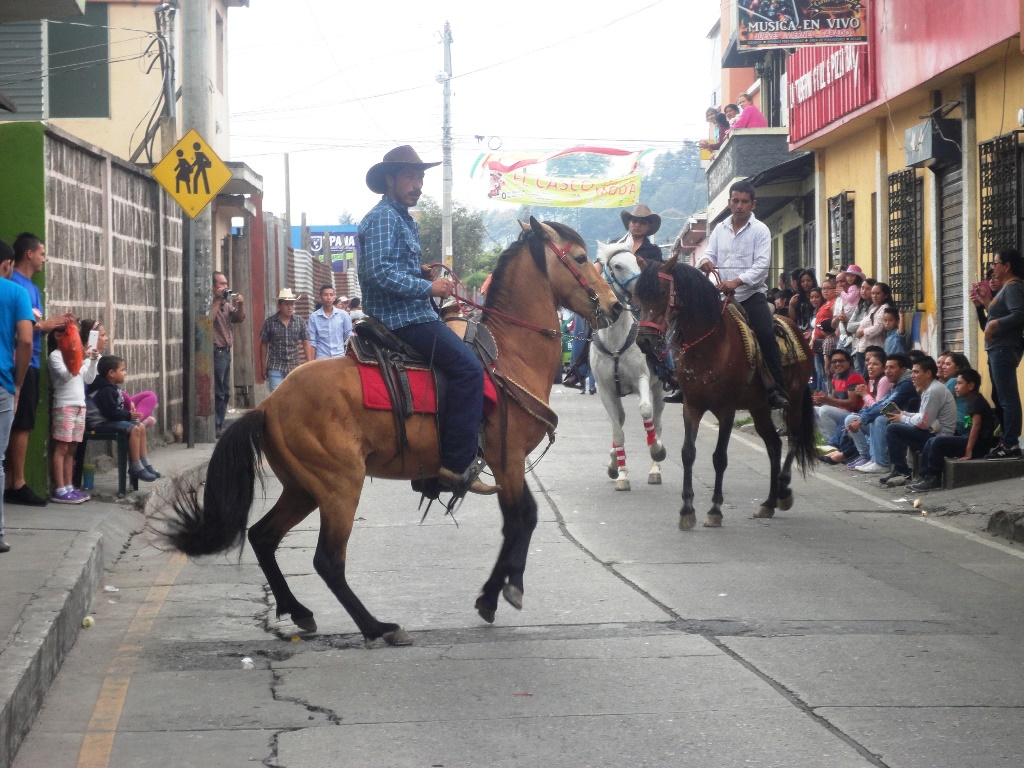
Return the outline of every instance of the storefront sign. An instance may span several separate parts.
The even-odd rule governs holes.
[[[822,45],[851,44],[867,44],[869,37],[868,4],[871,0],[739,0],[737,6],[738,50],[753,50],[769,48],[787,48]]]
[[[799,49],[787,60],[790,141],[794,143],[875,99],[876,90],[873,63],[873,46],[846,45]]]
[[[959,120],[937,119],[930,119],[906,130],[905,135],[905,148],[906,166],[911,167],[926,167],[961,162],[961,154],[957,141],[962,134]]]

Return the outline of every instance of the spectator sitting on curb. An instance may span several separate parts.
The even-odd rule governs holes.
[[[846,427],[857,448],[859,455],[870,460],[855,469],[859,472],[888,474],[890,470],[888,450],[885,438],[888,422],[885,418],[879,419],[882,409],[890,403],[902,410],[912,411],[920,400],[912,383],[909,369],[910,363],[906,355],[898,354],[886,357],[885,374],[893,386],[888,394],[857,414],[852,414],[846,418]]]
[[[852,387],[852,393],[862,398],[862,408],[869,407],[888,393],[892,385],[884,374],[885,358],[884,352],[879,348],[872,347],[866,353],[868,376],[865,383]],[[839,448],[822,458],[822,462],[833,465],[845,462],[847,469],[854,469],[868,462],[867,457],[860,457],[855,444],[846,429],[844,417],[843,423],[839,424],[830,442]]]
[[[903,486],[912,475],[907,460],[907,447],[920,451],[933,435],[953,436],[957,422],[955,398],[937,378],[937,367],[934,359],[926,355],[912,365],[911,376],[915,389],[921,397],[919,409],[913,413],[898,410],[885,416],[889,423],[886,436],[887,447],[891,463],[891,472],[879,479],[880,483],[889,487]]]
[[[132,478],[152,482],[161,476],[148,462],[148,450],[145,425],[141,424],[140,415],[126,399],[121,388],[128,374],[124,359],[109,355],[100,358],[97,368],[97,375],[87,394],[87,426],[99,434],[123,433],[127,435],[130,463],[128,471]]]
[[[965,422],[968,404],[966,398],[956,395],[956,389],[960,371],[974,368],[968,358],[963,353],[946,350],[937,359],[939,374],[938,378],[954,396],[957,404],[957,422],[959,426]]]
[[[934,436],[926,442],[921,452],[919,468],[919,480],[907,485],[907,489],[918,493],[936,489],[942,486],[942,474],[945,458],[956,458],[962,461],[983,457],[995,443],[993,435],[995,420],[991,406],[979,391],[982,379],[980,373],[970,368],[963,368],[956,377],[956,398],[967,402],[967,413],[963,420],[958,419],[956,434],[949,436]]]
[[[812,396],[815,418],[819,433],[823,439],[836,445],[842,440],[835,440],[836,430],[844,425],[846,417],[852,412],[861,410],[863,397],[855,392],[855,388],[867,384],[861,375],[852,371],[850,354],[843,349],[836,349],[831,353],[830,364],[832,372],[832,397],[823,392],[814,392]],[[828,456],[823,456],[822,460],[826,463],[834,464],[839,462],[830,460]]]

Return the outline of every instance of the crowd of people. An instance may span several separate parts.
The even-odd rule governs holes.
[[[743,92],[737,96],[736,102],[727,104],[719,111],[716,107],[711,107],[706,110],[706,121],[711,124],[713,136],[709,139],[701,140],[698,145],[702,149],[718,151],[733,130],[742,129],[764,128],[769,126],[764,115],[753,102],[751,95]]]
[[[794,276],[797,289],[788,299],[781,287],[776,302],[777,312],[784,308],[814,341],[816,368],[825,364],[830,376],[813,381],[816,426],[825,446],[821,461],[862,473],[879,475],[879,483],[889,487],[904,486],[917,493],[942,487],[944,460],[1020,459],[1021,404],[1016,375],[1024,350],[1024,258],[1015,250],[1004,250],[995,256],[986,280],[973,286],[970,293],[984,333],[993,403],[981,393],[985,378],[962,352],[946,349],[936,359],[917,349],[906,351],[898,308],[892,306],[889,287],[877,282],[866,292],[864,279],[860,283],[860,323],[850,332],[856,308],[850,305],[825,311],[825,305],[842,301],[842,274],[846,274],[845,288],[853,298],[849,267],[835,276],[838,284],[828,287],[831,275],[818,290],[806,271]],[[917,477],[913,477],[907,451],[917,454]],[[813,331],[820,330],[833,344],[818,343]],[[853,354],[843,336],[856,338]]]

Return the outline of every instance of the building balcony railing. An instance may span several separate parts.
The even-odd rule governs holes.
[[[730,134],[707,169],[706,176],[708,186],[709,200],[713,201],[730,187],[736,180],[750,178],[763,171],[778,165],[790,159],[787,127],[773,128],[741,129]]]

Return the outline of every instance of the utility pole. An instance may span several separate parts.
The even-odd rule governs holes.
[[[437,78],[443,83],[443,116],[442,149],[443,186],[442,205],[442,250],[443,262],[450,270],[453,265],[452,202],[452,186],[453,182],[450,101],[451,92],[450,81],[452,76],[451,57],[451,44],[453,40],[449,23],[446,20],[442,38],[444,53],[444,73]]]
[[[184,218],[184,315],[185,379],[186,385],[184,426],[187,431],[187,445],[192,448],[198,442],[212,442],[214,438],[214,390],[212,322],[212,206],[208,206],[193,219]],[[194,129],[207,141],[212,134],[210,77],[209,68],[211,54],[208,0],[181,0],[183,40],[182,51],[182,108],[183,132]]]

